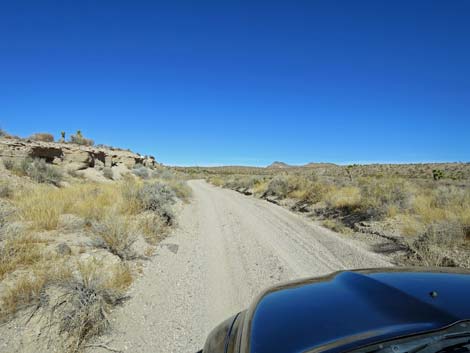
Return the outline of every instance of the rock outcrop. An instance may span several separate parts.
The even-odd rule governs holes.
[[[19,159],[30,157],[43,159],[50,163],[60,165],[69,170],[81,170],[96,167],[110,167],[123,165],[130,169],[137,164],[141,164],[147,167],[154,167],[158,165],[153,156],[143,156],[130,151],[110,148],[101,148],[67,143],[44,142],[26,139],[4,138],[0,138],[0,158]]]

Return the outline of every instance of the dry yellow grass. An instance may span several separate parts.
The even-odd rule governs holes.
[[[130,186],[127,184],[110,184],[78,183],[65,188],[56,188],[52,186],[44,185],[35,185],[20,193],[15,196],[13,201],[18,210],[18,215],[21,220],[27,222],[34,230],[52,230],[57,228],[60,215],[65,214],[74,214],[81,217],[87,221],[99,220],[103,219],[116,208],[121,209],[127,213],[132,213],[136,210],[131,199],[129,203],[123,197],[122,189],[136,188],[136,184]]]
[[[158,214],[151,212],[147,212],[141,215],[138,220],[138,227],[142,232],[147,243],[151,245],[156,245],[158,241],[162,239],[166,236],[168,232],[168,228],[165,223]]]
[[[111,274],[109,278],[104,285],[105,287],[124,292],[129,288],[133,281],[133,277],[132,272],[128,264],[124,263],[120,263],[122,264],[114,265],[111,269]]]
[[[329,191],[325,196],[325,200],[327,203],[329,205],[336,208],[351,207],[355,207],[360,205],[361,199],[361,192],[359,188],[351,186],[352,187],[346,187],[334,188]]]
[[[0,318],[4,319],[12,315],[18,311],[34,304],[40,300],[40,296],[46,284],[46,278],[40,273],[34,273],[30,274],[24,274],[5,290],[5,294],[1,297],[0,308]]]
[[[260,180],[256,182],[253,188],[253,193],[259,195],[265,193],[267,189],[269,182],[264,180]]]
[[[185,202],[187,202],[190,198],[192,194],[192,191],[190,187],[184,182],[176,180],[171,180],[166,182],[169,186],[175,193],[178,198]]]
[[[0,280],[2,280],[7,274],[12,272],[19,268],[25,268],[40,262],[43,258],[43,250],[44,246],[43,242],[38,240],[31,235],[24,234],[20,234],[16,236],[7,238],[3,243],[0,249]]]

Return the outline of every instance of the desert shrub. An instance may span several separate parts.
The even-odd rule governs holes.
[[[304,192],[300,194],[298,198],[302,201],[307,202],[313,204],[323,201],[333,188],[333,186],[324,183],[316,182],[311,182],[308,186]]]
[[[148,179],[150,174],[148,168],[145,167],[141,165],[138,167],[133,169],[132,172],[135,175],[143,179]]]
[[[265,191],[266,196],[276,196],[282,198],[286,197],[292,190],[291,190],[288,177],[282,176],[276,176],[268,184],[266,192]]]
[[[168,185],[174,192],[176,196],[180,199],[184,201],[188,201],[192,194],[192,191],[185,181],[171,180],[172,181],[168,181]]]
[[[115,213],[111,213],[105,219],[98,223],[94,224],[93,231],[95,236],[94,243],[95,246],[105,249],[123,260],[135,259],[136,255],[132,248],[132,246],[135,242],[137,238],[132,228],[129,220],[123,216]]]
[[[36,133],[28,137],[32,140],[46,142],[54,142],[54,137],[52,134],[48,133]]]
[[[45,160],[40,159],[36,159],[32,160],[25,159],[22,165],[22,170],[24,170],[25,174],[32,178],[35,181],[39,183],[49,183],[55,185],[59,185],[63,177],[61,171],[57,168],[53,166],[46,163]]]
[[[361,181],[359,185],[361,192],[361,206],[366,213],[372,218],[381,219],[387,216],[392,209],[395,212],[403,212],[411,208],[413,199],[413,191],[407,182],[401,179],[378,179],[368,178]]]
[[[73,278],[61,284],[63,294],[60,299],[61,301],[55,304],[52,311],[53,315],[52,323],[58,326],[60,334],[66,336],[67,348],[68,352],[80,352],[84,343],[106,331],[110,324],[108,316],[113,307],[122,303],[126,298],[125,291],[132,282],[132,276],[128,267],[124,265],[116,265],[110,268],[97,260],[78,263],[76,274]],[[110,272],[110,276],[105,274]]]
[[[175,203],[176,195],[174,191],[169,187],[162,183],[156,182],[158,183],[150,183],[146,184],[138,190],[138,199],[143,210],[147,210],[155,212],[165,219],[168,224],[172,223],[174,216],[171,206]]]
[[[445,249],[450,249],[458,247],[462,245],[465,239],[465,234],[461,224],[456,221],[440,221],[427,226],[425,233],[420,236],[410,239],[406,239],[406,241],[412,254],[411,260],[421,265],[430,266],[453,266],[455,265],[452,260],[448,255]]]
[[[9,183],[8,183],[5,181],[0,180],[0,198],[9,198],[13,196],[13,190]]]
[[[113,178],[113,171],[111,167],[104,167],[103,170],[103,176],[108,179],[112,180]]]
[[[63,176],[61,172],[57,167],[47,164],[45,160],[41,159],[24,158],[19,161],[15,162],[11,165],[7,166],[17,174],[21,176],[28,176],[35,181],[39,183],[49,183],[58,186],[62,180]]]
[[[8,170],[13,170],[13,169],[15,165],[15,164],[14,160],[10,159],[4,159],[2,160],[4,167]]]
[[[73,143],[80,145],[91,146],[95,145],[94,144],[94,141],[91,139],[85,138],[82,134],[80,130],[79,130],[75,133],[77,134],[72,134],[70,137],[70,142]]]
[[[160,168],[152,171],[152,178],[155,178],[165,180],[171,180],[176,178],[175,174],[169,170],[168,169],[164,169]]]

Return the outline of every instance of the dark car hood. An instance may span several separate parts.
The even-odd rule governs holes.
[[[319,352],[342,352],[362,346],[397,337],[440,329],[458,321],[470,319],[470,272],[460,272],[453,270],[428,270],[421,272],[415,270],[364,270],[348,272],[339,272],[326,277],[296,282],[273,288],[261,295],[248,311],[241,344],[243,352],[258,353],[280,352],[284,353]]]

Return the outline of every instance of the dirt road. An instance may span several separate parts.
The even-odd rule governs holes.
[[[144,353],[193,353],[201,347],[208,332],[219,322],[245,308],[259,291],[275,283],[303,277],[319,275],[342,269],[387,266],[387,262],[378,255],[367,251],[361,244],[344,239],[304,218],[280,207],[261,200],[241,195],[233,191],[217,188],[199,180],[188,182],[193,190],[193,201],[183,208],[178,230],[163,242],[157,252],[157,256],[146,264],[145,274],[134,286],[131,292],[132,299],[114,313],[114,331],[110,337],[104,337],[104,341],[114,348],[129,352]]]

